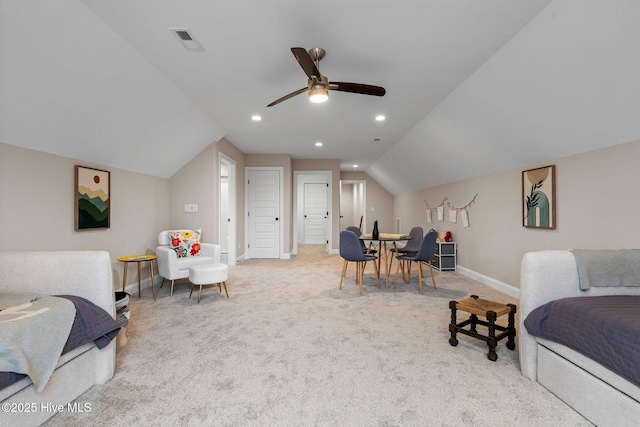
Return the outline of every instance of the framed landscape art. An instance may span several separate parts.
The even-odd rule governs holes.
[[[523,226],[528,228],[549,229],[556,229],[555,170],[555,165],[549,165],[544,167],[528,170],[522,172],[522,206]]]
[[[110,172],[76,165],[75,168],[75,193],[74,197],[75,203],[75,231],[102,229],[110,228]]]

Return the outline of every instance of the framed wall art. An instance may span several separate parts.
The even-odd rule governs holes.
[[[556,229],[555,170],[555,165],[549,165],[544,167],[528,170],[522,172],[522,200],[523,226],[528,228],[549,229]]]
[[[106,229],[110,227],[110,172],[76,165],[75,168],[75,193],[74,197],[75,203],[75,230],[79,231],[101,229]]]

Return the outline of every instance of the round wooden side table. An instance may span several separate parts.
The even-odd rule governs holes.
[[[157,260],[157,256],[152,254],[145,254],[139,255],[126,256],[118,258],[118,261],[123,262],[124,264],[123,284],[122,291],[125,291],[126,280],[127,276],[128,264],[130,262],[134,262],[137,264],[138,276],[138,290],[139,298],[141,297],[141,293],[140,264],[145,261],[148,261],[150,273],[152,290],[153,294],[154,301],[156,301],[156,295],[154,282],[153,265],[153,260]]]

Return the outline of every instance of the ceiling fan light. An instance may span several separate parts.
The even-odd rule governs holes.
[[[328,90],[322,86],[318,85],[313,87],[312,88],[309,92],[309,100],[314,103],[322,103],[327,101],[328,99]]]

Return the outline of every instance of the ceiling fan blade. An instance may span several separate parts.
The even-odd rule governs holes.
[[[304,48],[298,47],[294,47],[290,49],[303,70],[310,79],[315,76],[319,81],[321,75],[316,65],[311,57],[308,52]]]
[[[282,97],[266,106],[270,107],[295,96],[305,92],[309,90],[309,88],[305,87]]]
[[[385,96],[386,90],[382,87],[358,83],[338,82],[330,82],[330,89],[334,90],[377,96]]]

